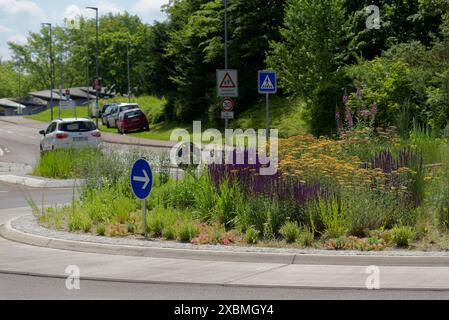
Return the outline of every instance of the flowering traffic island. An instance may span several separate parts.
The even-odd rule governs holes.
[[[337,121],[341,121],[339,133],[333,137],[295,136],[279,141],[279,170],[275,175],[260,175],[261,164],[251,163],[247,150],[243,164],[228,165],[212,164],[198,171],[188,169],[182,179],[172,179],[169,174],[169,165],[161,161],[155,177],[153,193],[148,200],[147,237],[197,244],[244,245],[342,250],[387,250],[398,247],[422,250],[449,250],[449,169],[448,142],[416,126],[406,137],[401,137],[396,127],[376,128],[373,119],[368,123],[363,120],[377,113],[375,106],[368,113],[361,113],[361,121],[348,106],[344,120],[337,116]],[[80,154],[79,164],[87,183],[69,206],[39,209],[30,198],[30,204],[41,225],[50,228],[113,237],[141,237],[140,204],[132,194],[128,173],[131,163],[144,155],[134,154],[127,159],[106,152],[101,155],[101,165]],[[45,166],[45,157],[39,165]]]

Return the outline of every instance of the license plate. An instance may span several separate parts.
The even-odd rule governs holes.
[[[73,140],[75,142],[85,142],[89,139],[86,137],[74,137]]]
[[[132,122],[138,122],[140,120],[138,119],[132,119]]]

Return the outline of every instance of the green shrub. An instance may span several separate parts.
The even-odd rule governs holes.
[[[245,203],[243,193],[239,186],[235,185],[231,187],[228,181],[224,181],[219,188],[219,193],[215,208],[214,209],[214,220],[218,221],[222,224],[228,229],[234,227],[236,217],[242,216],[245,211]]]
[[[298,238],[300,234],[300,229],[297,223],[295,222],[287,222],[281,229],[281,233],[282,235],[285,239],[287,243],[295,243]]]
[[[423,158],[425,164],[429,164],[442,163],[447,159],[448,155],[448,150],[446,140],[438,137],[434,132],[429,129],[421,127],[415,124],[410,134],[410,143],[416,146],[418,151],[422,154]]]
[[[83,211],[79,210],[70,213],[69,216],[68,226],[70,231],[81,231],[88,232],[91,230],[92,226],[92,221],[88,215]]]
[[[351,213],[349,217],[349,223],[348,234],[354,236],[361,237],[365,237],[369,230],[375,230],[386,226],[391,218],[395,219],[395,215],[394,212],[398,209],[393,197],[392,197],[387,194],[376,195],[370,190],[364,190],[360,189],[357,193],[352,190],[343,190],[342,196],[346,205]]]
[[[96,226],[96,231],[97,235],[101,236],[105,236],[106,230],[106,225],[102,223],[101,223]]]
[[[149,225],[149,229],[148,227],[147,231],[151,236],[157,237],[161,237],[165,226],[164,221],[160,216],[153,215],[150,219],[148,225]]]
[[[307,227],[303,227],[298,237],[298,243],[303,246],[305,247],[309,247],[312,246],[315,240],[315,236],[314,231]]]
[[[174,240],[176,237],[176,231],[174,227],[172,226],[164,226],[164,228],[162,232],[162,235],[165,239],[170,240]]]
[[[320,218],[325,228],[326,235],[331,238],[338,238],[344,236],[347,232],[349,228],[350,218],[349,208],[348,208],[343,204],[341,204],[337,198],[333,197],[329,197],[328,199],[319,198],[316,203],[317,209],[319,213]]]
[[[199,217],[202,221],[209,222],[212,220],[213,213],[213,209],[217,203],[217,192],[215,187],[208,173],[205,173],[197,180],[195,186],[196,192],[194,192],[194,207],[197,209]]]
[[[396,246],[401,247],[407,247],[409,246],[409,242],[413,240],[415,236],[415,232],[412,227],[406,226],[401,226],[399,227],[397,226],[392,229],[391,235],[392,237],[391,239]]]
[[[251,244],[255,244],[258,242],[259,234],[260,232],[255,229],[256,228],[251,227],[249,228],[248,228],[245,234],[243,239],[246,243]]]
[[[183,222],[178,226],[177,235],[178,240],[182,242],[191,242],[191,240],[199,234],[199,229],[197,225],[192,222],[188,221],[189,222]]]

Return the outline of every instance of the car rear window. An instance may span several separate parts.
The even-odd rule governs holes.
[[[136,111],[133,111],[126,113],[125,117],[128,119],[136,118],[141,116],[142,114],[143,113],[139,110],[134,110]]]
[[[130,105],[128,106],[124,106],[120,107],[120,112],[126,111],[128,110],[137,108],[138,107],[134,105]]]
[[[60,129],[58,130],[65,132],[87,132],[96,130],[96,126],[93,122],[79,121],[75,121],[73,122],[68,122],[60,124]]]

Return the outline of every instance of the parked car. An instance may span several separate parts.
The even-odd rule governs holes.
[[[106,104],[101,108],[100,113],[100,114],[101,119],[107,110],[109,108],[115,105],[116,105],[116,103],[112,103],[110,104]]]
[[[38,132],[44,136],[40,143],[40,148],[41,152],[49,151],[59,149],[86,147],[90,147],[97,148],[100,144],[101,134],[92,120],[79,118],[77,119],[59,119],[52,122],[47,129]]]
[[[135,109],[139,109],[139,105],[137,104],[120,104],[113,106],[113,107],[110,114],[107,118],[106,122],[106,126],[109,128],[117,128],[117,123],[120,113],[121,113],[128,110]]]
[[[147,118],[145,114],[139,109],[132,109],[120,113],[119,118],[117,122],[117,128],[118,132],[123,134],[130,131],[137,130],[142,130],[149,131],[149,123]]]
[[[110,114],[112,110],[115,105],[109,105],[102,114],[101,118],[102,122],[102,126],[103,125],[105,126],[107,122],[107,119]]]

